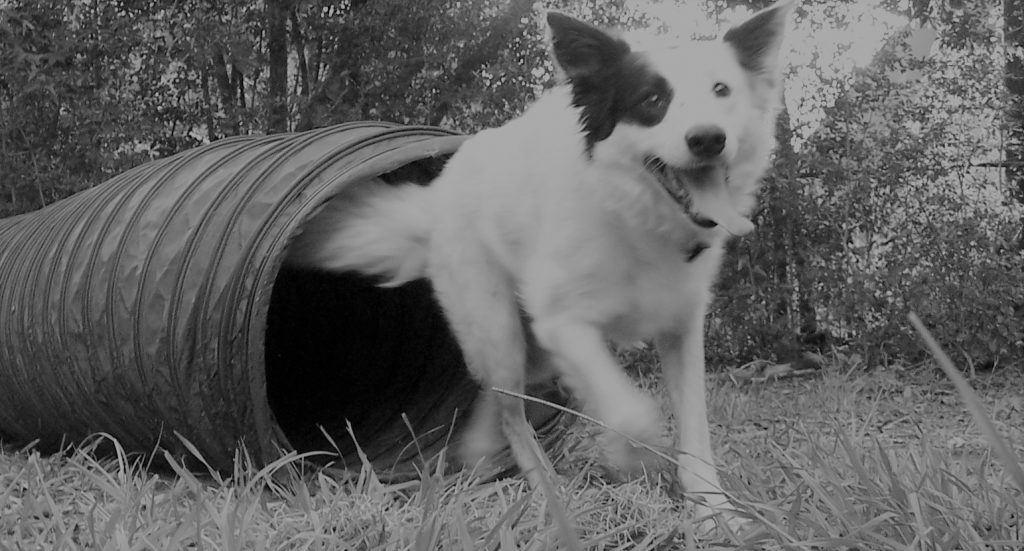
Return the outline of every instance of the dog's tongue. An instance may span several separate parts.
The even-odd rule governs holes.
[[[739,213],[734,207],[726,189],[721,185],[713,185],[695,191],[695,204],[699,209],[699,214],[719,224],[731,234],[735,236],[743,236],[752,231],[755,227],[751,220]]]

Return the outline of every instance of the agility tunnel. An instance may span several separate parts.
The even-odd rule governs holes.
[[[359,466],[356,442],[382,476],[405,477],[458,436],[460,425],[478,392],[426,280],[384,290],[365,277],[294,269],[282,265],[287,245],[319,206],[351,184],[373,178],[429,184],[465,138],[443,129],[361,121],[302,133],[226,139],[141,166],[38,211],[0,220],[0,439],[9,444],[37,441],[43,451],[54,451],[101,431],[115,436],[126,449],[143,453],[164,450],[187,457],[183,437],[216,469],[230,469],[239,448],[264,464],[290,451],[340,451],[330,459],[348,467]],[[528,415],[544,442],[556,441],[567,424],[552,408],[531,407]],[[555,387],[541,391],[547,399],[561,400]]]

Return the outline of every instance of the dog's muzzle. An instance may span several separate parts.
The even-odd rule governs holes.
[[[699,182],[705,180],[714,168],[710,166],[705,166],[689,169],[672,168],[658,157],[650,156],[644,159],[644,168],[654,176],[669,195],[690,218],[695,225],[702,228],[709,229],[718,226],[716,222],[693,211],[693,202],[691,194],[686,188],[684,180],[689,179]]]

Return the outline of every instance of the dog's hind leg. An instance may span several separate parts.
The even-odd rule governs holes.
[[[482,459],[493,457],[507,442],[517,464],[534,487],[539,487],[537,477],[551,471],[550,463],[537,444],[533,431],[526,418],[522,399],[494,392],[492,387],[521,395],[526,389],[527,342],[517,299],[511,282],[499,265],[491,261],[489,255],[475,244],[456,239],[448,240],[439,239],[434,242],[453,243],[452,247],[439,247],[432,251],[429,270],[434,289],[462,351],[471,374],[484,388],[460,443],[459,455],[464,464],[471,467]]]
[[[460,453],[464,465],[471,467],[500,450],[502,442],[494,428],[498,426],[506,439],[515,461],[533,489],[545,497],[549,513],[555,525],[560,527],[559,536],[563,547],[571,551],[582,551],[583,547],[556,492],[552,479],[554,470],[526,417],[524,403],[520,398],[497,392],[493,388],[523,394],[527,381],[528,340],[513,285],[499,265],[492,262],[486,252],[450,234],[451,239],[434,241],[453,245],[432,252],[428,269],[436,294],[444,309],[471,373],[484,388],[472,420],[464,435]]]

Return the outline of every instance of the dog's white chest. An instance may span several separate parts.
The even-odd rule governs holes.
[[[617,306],[607,321],[605,329],[609,337],[618,342],[632,342],[679,330],[686,321],[694,316],[696,310],[702,311],[708,297],[716,263],[711,261],[699,262],[688,262],[680,255],[657,263],[634,266],[618,291],[610,292],[615,298]]]
[[[622,223],[620,218],[609,216],[604,208],[584,209],[585,202],[568,203],[567,216],[552,218],[544,233],[550,237],[539,245],[522,273],[520,290],[528,308],[537,318],[565,317],[596,326],[610,339],[627,343],[681,330],[686,322],[703,314],[722,251],[715,236],[692,236],[694,242],[710,238],[710,247],[691,260],[684,245],[692,243],[667,240],[647,230]]]

